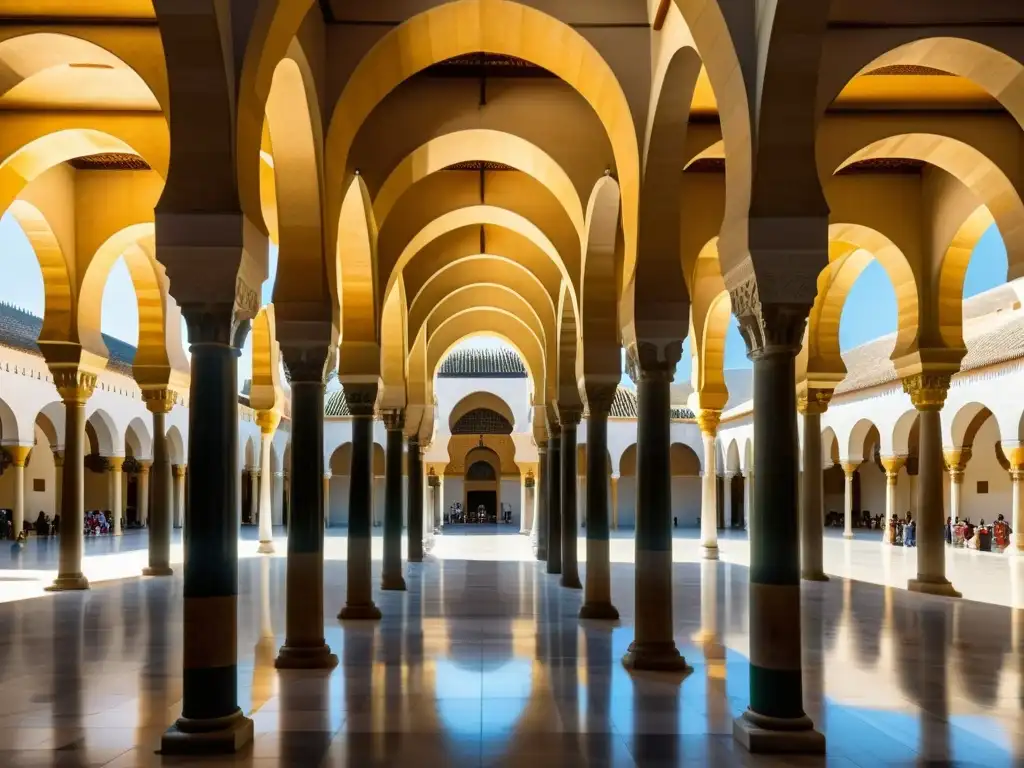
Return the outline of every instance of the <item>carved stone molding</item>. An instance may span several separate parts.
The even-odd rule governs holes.
[[[710,409],[704,409],[697,414],[696,420],[703,435],[711,436],[715,436],[721,419],[721,411]]]
[[[345,398],[351,414],[357,417],[373,417],[378,391],[378,383],[344,383]]]
[[[847,461],[849,462],[842,462],[841,465],[844,472],[847,476],[852,476],[856,472],[859,467],[861,462]]]
[[[578,426],[582,419],[582,408],[574,406],[563,406],[557,403],[555,405],[557,414],[558,422],[561,427],[574,426]]]
[[[404,409],[388,409],[381,414],[387,431],[403,430],[405,425],[405,413]]]
[[[632,345],[626,350],[627,370],[634,383],[642,381],[666,381],[671,382],[674,378],[676,368],[682,356],[682,340],[662,344],[640,341]]]
[[[966,466],[972,455],[972,450],[970,446],[966,446],[961,448],[947,449],[943,451],[943,456],[945,464],[952,477],[954,472],[959,472],[961,479]]]
[[[107,469],[112,472],[122,472],[125,461],[125,457],[106,457]]]
[[[288,381],[292,383],[302,383],[326,385],[327,379],[327,362],[330,355],[330,345],[311,345],[298,347],[290,346],[281,348],[281,356],[283,360]]]
[[[610,414],[618,386],[618,382],[585,382],[582,388],[587,412],[591,415],[601,415],[606,417]]]
[[[925,372],[906,377],[902,381],[904,391],[909,395],[915,408],[920,411],[937,411],[941,410],[945,402],[951,379],[951,375],[947,373],[929,373]]]
[[[895,478],[906,463],[908,457],[902,456],[881,456],[880,461],[885,471],[887,477]]]
[[[257,411],[256,418],[256,422],[260,429],[262,435],[273,435],[279,425],[282,416],[277,411],[271,410]]]
[[[733,313],[737,318],[749,355],[753,359],[762,355],[775,353],[796,354],[801,346],[812,303],[780,303],[766,304],[761,301],[756,277],[752,274],[730,292]]]
[[[812,388],[810,389],[804,389],[798,393],[797,400],[798,411],[802,414],[821,415],[826,412],[833,394],[831,390],[827,390]]]

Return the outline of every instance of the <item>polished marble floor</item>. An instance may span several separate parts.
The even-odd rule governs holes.
[[[696,540],[684,533],[676,541],[674,612],[677,642],[694,671],[683,680],[627,673],[618,661],[633,635],[633,565],[614,556],[613,597],[623,616],[615,627],[581,623],[575,618],[583,595],[561,589],[530,556],[526,537],[462,530],[440,537],[427,563],[408,567],[408,593],[377,593],[385,618],[378,626],[343,626],[333,618],[344,599],[343,537],[329,536],[324,607],[328,641],[342,662],[331,674],[276,672],[271,664],[283,637],[285,559],[251,556],[253,533],[246,531],[240,544],[239,701],[255,720],[256,740],[248,751],[231,759],[166,759],[154,754],[161,734],[180,709],[181,581],[111,577],[90,591],[13,600],[0,605],[0,766],[134,766],[235,764],[257,766],[585,766],[982,765],[989,768],[1024,764],[1021,661],[1024,656],[1024,612],[993,604],[918,596],[863,580],[841,579],[803,586],[805,693],[808,712],[829,740],[827,759],[753,758],[736,746],[731,738],[732,718],[744,710],[748,696],[745,540],[736,536],[723,540],[724,562],[702,563],[690,556]],[[87,541],[87,563],[106,562],[107,573],[126,572],[144,558],[145,534],[132,534],[119,541]],[[881,570],[885,550],[870,540],[849,542],[826,539],[836,558],[850,550],[849,567]],[[991,556],[962,558],[959,583],[988,578]],[[30,547],[22,556],[44,573],[54,564]]]

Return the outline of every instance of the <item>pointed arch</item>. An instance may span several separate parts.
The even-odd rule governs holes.
[[[618,317],[617,262],[617,250],[621,245],[620,206],[621,198],[619,185],[607,175],[596,183],[588,203],[582,265],[581,292],[580,302],[581,312],[578,327],[579,346],[577,350],[573,374],[577,382],[606,383],[617,383],[621,377],[621,347]],[[560,337],[560,345],[566,340]]]
[[[408,321],[407,304],[404,281],[399,279],[394,289],[385,300],[381,322],[382,337],[381,350],[381,376],[384,389],[379,399],[381,408],[403,408],[407,405],[406,368],[409,347],[407,334],[410,330]]]
[[[126,445],[131,448],[131,453],[135,458],[144,460],[152,458],[152,438],[150,435],[148,426],[143,419],[139,417],[135,417],[129,423],[125,431],[125,436],[124,440]]]
[[[280,348],[276,335],[276,317],[274,304],[270,303],[261,308],[252,323],[252,381],[249,396],[250,406],[256,410],[273,410],[282,408],[284,404],[284,395],[281,380],[281,363]]]
[[[579,336],[577,316],[573,311],[568,297],[569,287],[564,285],[560,298],[557,316],[558,322],[556,332],[558,341],[557,358],[554,364],[557,396],[556,401],[561,408],[581,408],[582,400],[577,375],[577,360]]]
[[[380,331],[377,298],[378,277],[376,251],[378,234],[368,190],[361,177],[357,175],[350,182],[341,207],[337,253],[336,283],[339,288],[341,338],[339,360],[339,377],[344,382],[349,375],[361,376],[378,374],[380,367]]]
[[[24,200],[15,200],[8,209],[23,230],[39,263],[44,285],[44,311],[40,339],[54,341],[69,341],[75,338],[75,300],[71,283],[67,258],[55,233],[45,215],[33,204]]]

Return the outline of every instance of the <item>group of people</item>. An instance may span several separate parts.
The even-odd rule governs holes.
[[[969,517],[963,519],[947,517],[944,532],[946,543],[954,546],[983,551],[994,551],[1001,552],[1009,546],[1009,537],[1013,532],[1003,514],[999,514],[996,521],[988,526],[982,518],[976,527]]]
[[[916,524],[910,512],[907,512],[905,519],[900,519],[898,515],[894,514],[885,527],[883,534],[883,543],[895,546],[916,547]]]

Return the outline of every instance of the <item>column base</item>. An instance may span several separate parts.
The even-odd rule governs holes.
[[[382,575],[381,584],[381,589],[387,591],[406,591],[407,587],[404,577],[401,575]]]
[[[379,620],[383,617],[380,609],[371,601],[370,603],[361,605],[346,605],[340,612],[337,617],[340,620],[363,620],[368,621]]]
[[[716,543],[715,545],[702,545],[701,549],[702,551],[702,558],[706,560],[710,560],[714,561],[719,559],[719,549]]]
[[[298,669],[302,670],[325,669],[333,669],[338,665],[339,661],[337,656],[331,652],[330,647],[326,644],[316,647],[304,647],[290,646],[286,643],[280,650],[274,664],[276,669]]]
[[[788,719],[773,718],[757,714],[749,710],[734,720],[733,738],[749,752],[766,754],[825,754],[826,744],[824,735],[814,729],[812,721],[807,717]]]
[[[620,617],[618,610],[610,603],[588,602],[581,607],[579,614],[579,618],[585,620],[618,621]]]
[[[563,572],[560,579],[560,585],[564,588],[576,590],[581,590],[583,587],[578,575],[570,575]]]
[[[852,539],[854,538],[854,534],[852,532],[848,532],[844,531],[843,536],[844,539]]]
[[[622,660],[623,665],[629,669],[638,670],[673,672],[687,672],[693,669],[687,665],[684,657],[679,653],[674,641],[662,643],[631,643]]]
[[[44,588],[44,591],[51,592],[67,591],[86,590],[90,588],[89,582],[85,576],[81,574],[73,575],[59,575],[52,584]]]
[[[243,715],[239,708],[235,713],[225,717],[206,720],[191,720],[183,717],[167,730],[162,737],[160,753],[164,755],[199,755],[234,754],[253,741],[254,731],[253,721]]]
[[[831,579],[822,571],[805,571],[801,573],[801,578],[806,581],[823,582],[827,582]]]
[[[257,551],[258,554],[275,554],[275,549],[273,541],[260,541]]]
[[[961,598],[962,594],[953,588],[952,584],[948,580],[944,579],[940,581],[926,581],[919,579],[912,579],[908,581],[908,591],[940,596],[956,598]]]
[[[143,576],[156,577],[162,577],[173,576],[174,573],[172,568],[159,566],[148,566],[143,569],[142,574]]]

